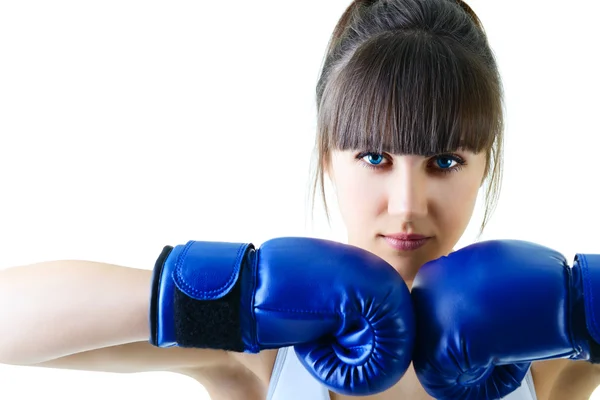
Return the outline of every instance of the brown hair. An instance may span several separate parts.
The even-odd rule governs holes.
[[[316,92],[317,105],[316,172],[314,177],[312,203],[314,208],[315,191],[319,188],[328,215],[324,184],[324,167],[329,161],[332,150],[356,149],[397,154],[417,154],[427,156],[454,151],[461,147],[475,152],[486,151],[486,208],[480,232],[484,229],[497,202],[501,182],[503,133],[504,125],[502,84],[496,63],[480,20],[468,5],[459,0],[364,0],[353,2],[342,15],[330,39]]]

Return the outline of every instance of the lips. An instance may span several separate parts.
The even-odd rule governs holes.
[[[431,238],[423,235],[415,234],[404,234],[392,234],[383,236],[389,246],[396,250],[403,251],[413,251],[425,245],[429,240]]]
[[[428,238],[428,237],[423,235],[417,234],[398,233],[396,234],[392,234],[384,235],[384,237],[393,239],[398,240],[408,241],[413,240],[420,240]]]

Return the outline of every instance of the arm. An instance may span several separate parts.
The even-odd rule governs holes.
[[[596,364],[591,364],[581,361],[571,361],[567,367],[561,372],[553,387],[549,400],[559,399],[588,400],[594,391],[600,384],[600,367]]]
[[[269,240],[256,249],[251,243],[212,242],[190,241],[185,245],[165,246],[155,265],[151,304],[151,344],[168,348],[172,346],[221,349],[253,356],[262,351],[292,346],[304,367],[328,388],[341,394],[368,395],[383,391],[398,381],[409,367],[414,339],[414,316],[410,293],[405,282],[388,263],[371,253],[357,247],[319,239],[288,237]],[[258,369],[250,368],[256,374]]]
[[[208,371],[212,367],[222,366],[229,367],[240,365],[234,354],[216,350],[183,348],[177,347],[162,349],[153,346],[147,341],[141,341],[86,351],[34,364],[28,366],[42,367],[59,369],[78,370],[119,373],[133,373],[157,371],[180,372],[187,370],[199,371],[197,370]]]
[[[208,350],[173,348],[169,349],[159,349],[148,344],[149,331],[148,314],[151,271],[86,261],[54,261],[0,270],[0,326],[4,330],[0,336],[0,363],[19,365],[120,372],[133,372],[153,370],[169,370],[175,368],[228,361],[227,353]]]
[[[584,400],[588,400],[594,391],[600,384],[600,368],[597,364],[592,364],[582,361],[574,361],[563,359],[554,359],[545,361],[535,362],[532,365],[532,372],[534,380],[536,392],[539,400],[556,400],[561,399]]]
[[[327,386],[339,391],[358,395],[378,393],[398,381],[409,366],[414,339],[414,315],[409,291],[404,281],[388,263],[365,250],[335,242],[308,238],[280,238],[267,241],[257,251],[252,244],[220,242],[191,242],[175,247],[165,246],[152,271],[129,269],[107,264],[68,261],[38,264],[0,272],[0,326],[6,330],[0,337],[0,362],[61,368],[124,372],[159,370],[187,373],[193,367],[206,378],[220,369],[232,373],[232,365],[267,380],[271,372],[274,353],[259,353],[292,345],[307,369]],[[226,385],[236,385],[237,376]],[[340,357],[339,348],[348,350]]]

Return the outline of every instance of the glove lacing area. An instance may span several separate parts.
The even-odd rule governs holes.
[[[359,395],[366,395],[384,391],[400,380],[409,366],[414,340],[414,322],[407,316],[406,305],[393,300],[390,305],[386,299],[377,305],[371,304],[354,305],[354,312],[346,310],[339,318],[340,328],[337,333],[322,338],[314,342],[294,346],[300,360],[310,373],[334,391],[344,394]],[[391,292],[388,296],[395,295]]]
[[[446,398],[477,399],[481,398],[492,399],[500,399],[512,392],[514,388],[519,387],[524,379],[531,364],[528,362],[522,363],[496,366],[492,365],[487,368],[479,368],[465,371],[457,379],[457,387],[461,389]]]
[[[491,364],[482,368],[473,368],[468,356],[469,352],[465,346],[459,351],[449,346],[445,348],[447,356],[446,360],[455,366],[451,368],[437,366],[435,360],[425,360],[416,354],[413,361],[418,378],[428,393],[435,398],[443,400],[470,399],[500,399],[513,392],[515,388],[521,385],[532,363],[528,362],[500,365]],[[448,371],[462,371],[458,375]]]

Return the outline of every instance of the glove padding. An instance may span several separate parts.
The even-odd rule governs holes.
[[[571,269],[561,254],[549,248],[524,241],[507,240],[480,242],[423,265],[413,283],[412,294],[417,322],[417,335],[413,362],[417,376],[427,392],[436,399],[499,399],[512,392],[520,386],[532,361],[556,358],[589,359],[591,339],[587,332],[584,304],[584,283],[579,262]],[[596,266],[600,265],[596,256]]]
[[[409,290],[399,274],[386,262],[369,252],[356,247],[324,240],[305,238],[280,238],[266,242],[258,251],[250,244],[244,244],[190,241],[184,246],[165,249],[155,266],[150,315],[151,325],[151,344],[162,347],[174,346],[221,349],[254,353],[264,349],[274,349],[293,345],[300,360],[311,374],[332,390],[343,394],[358,395],[374,394],[388,389],[402,377],[410,364],[414,340],[414,317]]]

